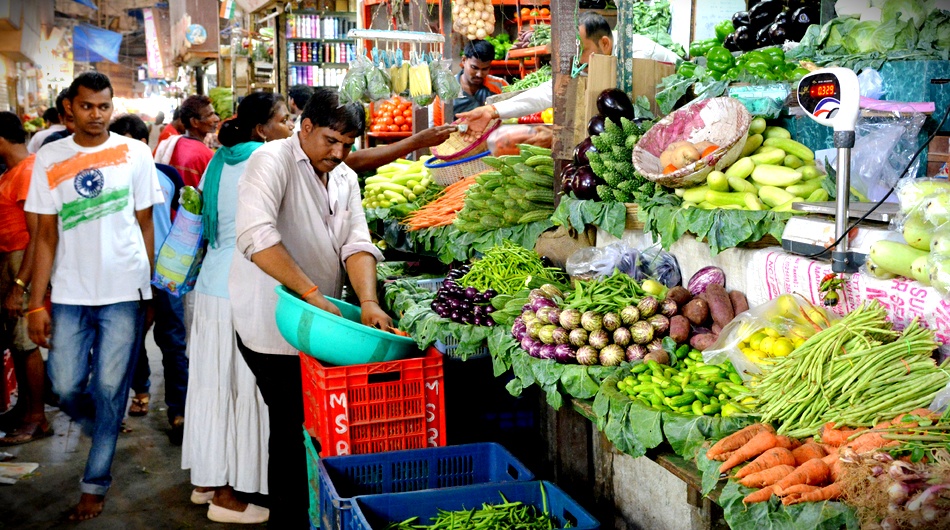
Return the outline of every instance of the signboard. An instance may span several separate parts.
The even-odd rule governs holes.
[[[164,78],[164,67],[155,19],[151,8],[143,8],[143,15],[144,21],[148,71],[148,76],[152,78]]]

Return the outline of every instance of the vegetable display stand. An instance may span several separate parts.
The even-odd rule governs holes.
[[[371,453],[445,445],[444,383],[442,354],[430,347],[424,357],[379,363],[344,366],[330,366],[304,354],[300,354],[304,399],[304,426],[311,436],[316,436],[321,442],[323,456]]]
[[[494,443],[481,443],[445,447],[398,451],[375,455],[357,455],[327,458],[319,461],[320,516],[323,530],[338,530],[352,528],[352,498],[361,495],[385,494],[481,484],[526,481],[534,480],[534,476],[527,468],[502,446]]]
[[[645,225],[639,218],[639,206],[635,203],[624,203],[626,211],[625,226],[623,227],[627,230],[643,230]]]
[[[501,504],[507,502],[518,502],[534,508],[539,514],[546,512],[557,521],[555,528],[573,528],[577,530],[589,530],[601,528],[599,522],[569,496],[554,484],[544,481],[491,484],[434,490],[356,497],[354,504],[354,530],[383,530],[391,522],[401,522],[413,517],[419,517],[418,523],[429,524],[431,518],[437,516],[440,510],[453,511],[478,509],[484,504]]]

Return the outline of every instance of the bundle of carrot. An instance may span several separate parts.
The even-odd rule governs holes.
[[[467,189],[475,183],[475,176],[469,176],[448,186],[432,201],[407,215],[403,222],[409,230],[413,231],[428,228],[451,225],[455,220],[457,213],[464,207],[465,193]]]
[[[825,446],[812,442],[801,444],[796,440],[776,434],[770,425],[757,423],[743,429],[719,441],[707,451],[707,458],[714,460],[725,460],[719,471],[723,473],[747,461],[753,460],[737,472],[733,478],[746,487],[761,488],[742,499],[745,504],[768,501],[773,494],[781,498],[784,505],[837,499],[841,494],[841,486],[836,482],[840,468],[837,451],[829,453]]]
[[[754,383],[754,393],[763,422],[779,422],[779,433],[794,437],[804,437],[816,434],[822,425],[830,421],[845,426],[870,426],[879,421],[929,404],[938,391],[944,388],[950,379],[946,363],[938,367],[930,356],[937,347],[932,331],[922,328],[914,320],[902,333],[892,330],[883,307],[875,301],[864,304],[828,328],[812,336],[789,355],[778,360],[771,369]]]

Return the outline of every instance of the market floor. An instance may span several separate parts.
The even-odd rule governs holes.
[[[169,444],[168,427],[164,405],[164,381],[162,375],[161,355],[150,335],[146,342],[152,373],[151,408],[148,416],[125,419],[132,432],[120,435],[112,471],[114,482],[107,497],[104,512],[98,518],[79,523],[68,522],[67,518],[71,509],[79,499],[79,486],[90,444],[89,438],[80,435],[78,426],[59,410],[47,407],[47,416],[52,422],[55,434],[50,437],[17,447],[0,447],[0,451],[14,455],[12,462],[36,462],[40,467],[32,474],[13,485],[0,485],[0,529],[25,529],[68,528],[104,530],[119,529],[220,529],[232,528],[257,529],[267,526],[227,525],[212,522],[206,518],[207,507],[190,504],[189,498],[191,488],[188,471],[181,470],[181,447]]]

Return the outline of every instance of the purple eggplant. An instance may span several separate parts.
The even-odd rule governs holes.
[[[590,136],[575,146],[573,153],[573,161],[576,167],[589,165],[588,153],[597,151],[593,145]]]
[[[574,182],[573,191],[577,198],[584,200],[599,200],[599,196],[597,192],[597,186],[604,184],[604,181],[594,173],[590,166],[583,166],[578,168]]]
[[[624,91],[614,88],[603,91],[598,97],[596,103],[599,114],[613,121],[619,125],[622,117],[633,120],[634,116],[634,110],[633,105],[628,95]]]
[[[555,347],[554,357],[557,362],[565,364],[575,362],[576,360],[576,351],[568,344],[560,344]]]
[[[556,327],[553,333],[553,338],[554,344],[559,345],[567,344],[571,341],[569,340],[570,332],[562,327]]]
[[[598,135],[604,132],[606,123],[606,118],[601,115],[594,115],[588,123],[587,130],[589,136],[593,136]]]
[[[599,359],[598,350],[589,345],[578,348],[575,358],[579,365],[594,365],[598,363]]]
[[[561,180],[561,189],[564,194],[569,194],[574,192],[575,182],[576,182],[577,170],[576,166],[572,163],[568,163],[563,166],[560,176]]]
[[[642,360],[646,356],[647,352],[646,348],[642,345],[638,344],[632,344],[627,346],[625,352],[627,362],[633,362],[638,360]]]
[[[545,344],[540,347],[539,354],[539,358],[544,359],[555,359],[556,346],[552,344]]]
[[[626,359],[625,350],[616,344],[611,344],[599,351],[599,361],[602,366],[617,366]]]

